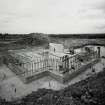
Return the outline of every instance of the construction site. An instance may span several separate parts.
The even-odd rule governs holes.
[[[105,50],[104,46],[92,45],[91,44],[76,48],[70,47],[65,47],[65,45],[61,43],[54,42],[50,42],[47,48],[41,47],[37,47],[35,46],[31,47],[14,49],[10,48],[4,53],[2,53],[0,63],[1,61],[0,72],[0,96],[8,101],[11,101],[19,99],[26,96],[34,91],[36,91],[43,88],[56,90],[60,90],[65,88],[80,81],[92,76],[94,74],[99,72],[104,68],[105,62],[103,58],[105,54],[104,55]]]
[[[52,77],[58,81],[62,83],[69,81],[71,77],[72,78],[74,77],[79,73],[80,73],[88,68],[89,68],[96,63],[99,62],[100,58],[100,47],[94,48],[96,47],[90,46],[86,46],[82,48],[76,49],[64,49],[64,47],[62,44],[50,43],[49,44],[49,49],[40,49],[36,51],[34,48],[30,50],[25,49],[17,50],[9,50],[8,53],[5,58],[5,63],[15,74],[19,76],[19,77],[24,83],[28,83],[39,78],[46,76],[48,76],[48,75]]]

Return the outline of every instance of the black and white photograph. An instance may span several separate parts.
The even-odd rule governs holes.
[[[0,0],[0,105],[105,105],[105,0]]]

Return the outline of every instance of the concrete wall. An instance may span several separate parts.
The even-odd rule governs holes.
[[[51,52],[64,52],[64,46],[61,44],[49,43],[49,48]]]
[[[25,79],[25,83],[28,83],[33,81],[34,80],[41,78],[45,76],[50,76],[61,83],[65,83],[69,81],[73,78],[75,77],[89,68],[93,65],[100,61],[100,59],[95,59],[97,60],[94,60],[91,62],[85,65],[76,71],[71,74],[68,73],[63,76],[64,75],[60,76],[62,75],[58,75],[50,71],[45,71],[32,76],[28,77]]]
[[[92,60],[94,61],[90,62],[87,64],[83,66],[79,69],[75,71],[71,74],[68,73],[64,76],[63,83],[67,82],[78,75],[79,74],[85,71],[92,66],[100,61],[100,59],[95,59],[97,60]]]
[[[89,68],[93,65],[100,61],[99,57],[98,59],[96,59],[90,62],[89,63],[84,65],[79,69],[75,71],[71,74],[67,73],[68,74],[62,75],[62,76],[58,74],[58,75],[52,72],[47,70],[36,74],[24,76],[18,74],[20,73],[20,74],[24,71],[26,71],[22,69],[24,68],[20,68],[15,65],[10,63],[9,65],[8,63],[8,67],[14,72],[16,73],[14,74],[17,74],[24,83],[29,83],[33,81],[34,80],[38,80],[36,79],[43,78],[45,76],[50,76],[56,80],[62,83],[66,83],[67,82],[78,75],[79,74],[84,71],[88,69],[86,68]]]
[[[46,76],[48,76],[48,71],[44,71],[42,72],[41,72],[32,76],[26,77],[24,83],[29,83],[35,80],[42,78]]]

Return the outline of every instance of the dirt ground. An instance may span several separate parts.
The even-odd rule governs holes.
[[[0,95],[3,99],[4,98],[9,101],[12,100],[20,98],[24,96],[25,96],[33,91],[35,91],[39,89],[40,88],[44,88],[58,90],[68,86],[69,85],[73,84],[88,77],[89,75],[90,77],[93,73],[91,68],[88,69],[84,72],[78,75],[78,76],[71,80],[66,84],[62,84],[50,77],[45,77],[32,82],[28,84],[24,84],[18,77],[19,76],[17,76],[7,67],[5,66],[7,65],[0,65]],[[104,66],[105,68],[105,60],[103,59],[102,58],[101,62],[100,62],[95,65],[94,64],[95,71],[94,73],[101,71],[103,68]]]

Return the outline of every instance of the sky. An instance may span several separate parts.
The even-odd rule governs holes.
[[[75,33],[105,33],[105,0],[0,0],[0,33],[31,33],[35,32],[44,33],[56,33],[54,34],[61,33],[65,34],[64,33],[68,34]]]

